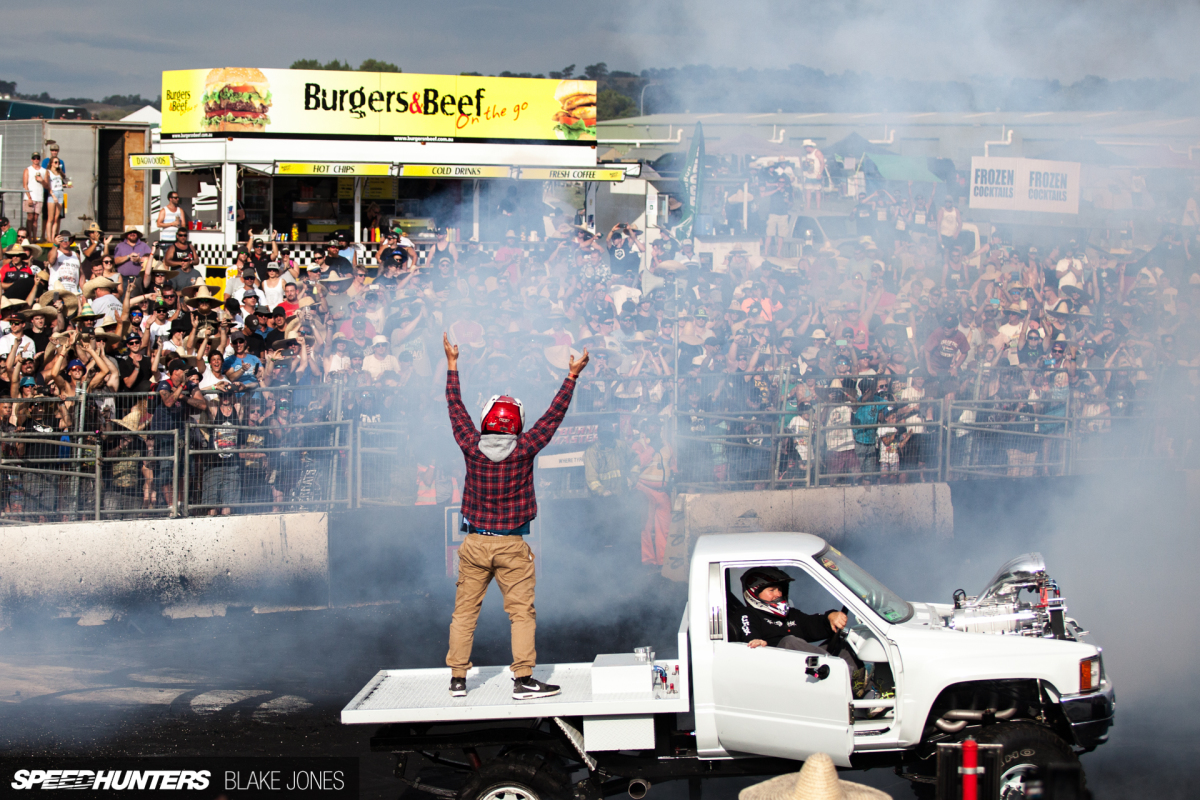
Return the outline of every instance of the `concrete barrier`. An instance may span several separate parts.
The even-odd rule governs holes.
[[[680,495],[682,519],[673,522],[671,545],[663,574],[676,580],[686,580],[687,563],[692,543],[698,536],[719,532],[788,531],[813,533],[834,542],[861,535],[929,536],[947,538],[953,537],[953,511],[949,487],[942,483],[898,485],[831,487],[765,491]]]
[[[328,516],[322,512],[298,514],[191,518],[168,520],[111,521],[0,527],[0,628],[22,613],[80,618],[85,623],[102,621],[136,607],[156,607],[169,617],[221,615],[228,605],[267,608],[273,606],[302,607],[323,606],[328,603]]]

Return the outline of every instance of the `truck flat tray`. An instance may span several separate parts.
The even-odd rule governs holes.
[[[643,715],[661,713],[686,712],[689,704],[686,688],[675,694],[655,698],[650,692],[592,695],[590,663],[543,665],[534,669],[534,677],[544,682],[561,685],[562,693],[556,696],[527,700],[513,700],[512,695],[512,674],[507,667],[472,668],[467,677],[468,695],[463,698],[451,698],[448,691],[450,673],[447,668],[408,670],[381,670],[340,713],[343,724],[427,722],[578,716]],[[659,661],[673,666],[675,662]]]

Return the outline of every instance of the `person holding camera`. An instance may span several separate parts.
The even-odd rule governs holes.
[[[644,248],[637,235],[637,229],[625,223],[619,223],[612,228],[606,237],[606,246],[608,250],[610,273],[614,275],[626,275],[638,272],[640,268],[641,256]]]

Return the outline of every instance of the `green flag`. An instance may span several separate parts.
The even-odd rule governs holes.
[[[697,122],[680,179],[682,187],[682,217],[680,223],[673,228],[673,235],[680,240],[691,238],[695,220],[700,210],[702,187],[704,152],[704,142],[701,122]]]

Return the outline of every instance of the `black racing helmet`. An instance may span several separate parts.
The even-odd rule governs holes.
[[[774,567],[760,567],[750,569],[742,576],[741,580],[744,591],[757,599],[761,590],[769,586],[776,586],[782,591],[784,600],[788,599],[788,584],[794,580],[781,569]]]

